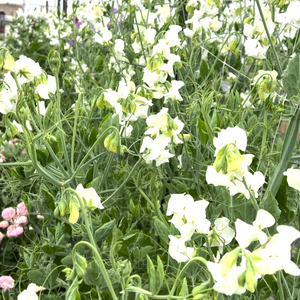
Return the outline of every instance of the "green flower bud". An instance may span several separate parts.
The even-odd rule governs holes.
[[[74,263],[76,273],[79,277],[83,277],[86,269],[87,267],[87,262],[85,258],[86,257],[81,256],[81,255],[77,253],[75,254]]]
[[[74,279],[76,275],[74,269],[66,268],[62,271],[66,273],[66,280],[72,280]]]
[[[57,50],[51,50],[48,56],[48,62],[51,70],[54,75],[57,75],[59,71],[61,64],[61,60],[59,52],[55,51]]]
[[[121,105],[122,111],[126,113],[133,114],[136,110],[136,105],[130,98],[130,97],[125,98],[127,99],[121,99],[118,101]]]
[[[195,298],[200,295],[204,295],[205,296],[206,294],[202,292],[207,289],[208,289],[210,285],[210,281],[205,281],[207,282],[204,282],[198,286],[195,287],[192,291],[192,292],[194,299],[202,299],[200,298]]]
[[[1,47],[0,50],[0,69],[5,73],[10,72],[8,71],[13,71],[14,67],[14,59],[9,52],[7,48],[3,47]]]
[[[244,287],[246,283],[246,279],[245,277],[246,271],[242,272],[238,277],[238,282],[239,286]]]
[[[110,151],[118,154],[123,155],[124,151],[122,146],[121,143],[119,135],[118,136],[114,130],[113,132],[106,137],[104,141],[104,145],[106,149]]]
[[[231,269],[236,263],[239,256],[239,250],[234,250],[234,251],[227,253],[224,257],[222,263],[221,269],[221,273],[222,277],[228,276],[227,275]]]
[[[164,63],[162,55],[156,53],[156,54],[149,58],[147,62],[147,68],[153,72],[160,72],[159,67],[161,67]]]
[[[8,51],[5,54],[4,59],[3,72],[6,73],[12,71],[13,71],[14,67],[14,63],[15,61],[14,59]]]
[[[73,224],[77,222],[79,218],[79,207],[76,199],[72,197],[70,201],[69,202],[69,207],[70,213],[69,218],[69,222]]]
[[[241,163],[243,159],[243,158],[235,144],[231,143],[226,145],[220,149],[219,149],[217,154],[216,159],[213,165],[217,172],[222,171],[223,175],[229,172],[237,172],[241,167]]]
[[[256,273],[255,270],[251,267],[247,267],[246,271],[245,272],[245,280],[247,284],[247,288],[252,294],[255,290],[257,285]]]

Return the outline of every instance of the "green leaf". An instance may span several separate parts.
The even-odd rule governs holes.
[[[116,219],[114,219],[110,221],[101,226],[100,228],[96,230],[95,235],[94,237],[96,242],[105,240],[112,232],[114,227],[115,227],[116,221]]]
[[[73,268],[73,262],[72,255],[69,255],[65,256],[62,260],[61,258],[61,262],[64,266],[65,265],[70,268]]]
[[[45,282],[45,277],[43,273],[41,271],[37,270],[32,270],[28,272],[27,275],[30,282],[34,283],[39,286],[43,286],[44,280]]]
[[[189,294],[187,282],[186,278],[184,278],[180,289],[179,296],[186,296]],[[181,299],[184,300],[188,298],[188,297],[184,298]]]
[[[95,261],[93,261],[89,263],[85,271],[84,277],[83,278],[86,284],[88,285],[101,286],[103,282],[103,276],[101,275],[101,271],[99,267]]]
[[[162,262],[158,256],[157,259],[157,270],[156,270],[152,261],[148,255],[147,258],[147,270],[149,278],[150,284],[150,292],[155,295],[158,294],[162,286],[164,278],[164,271]]]
[[[202,121],[199,117],[198,120],[198,128],[201,139],[201,142],[202,140],[203,144],[206,144],[207,142],[209,137],[208,137],[206,125],[204,121]]]
[[[92,146],[95,142],[96,141],[98,132],[96,128],[94,126],[89,136],[88,146]]]
[[[162,241],[163,241],[165,245],[168,245],[169,243],[169,239],[168,235],[170,234],[169,228],[161,221],[156,217],[154,217],[154,226],[157,233],[161,240]]]
[[[64,299],[69,300],[80,300],[81,298],[79,293],[78,291],[79,285],[77,276],[74,281],[72,283],[68,290],[67,289],[66,298]]]
[[[297,96],[300,92],[300,54],[298,54],[292,59],[291,59],[287,67],[283,73],[282,76],[282,81],[284,89],[284,90],[287,94],[289,99],[290,97]]]
[[[207,62],[204,60],[202,60],[200,67],[200,75],[203,80],[206,79],[206,78],[209,73],[209,68]]]
[[[279,208],[278,202],[277,201],[274,197],[271,192],[269,192],[264,202],[260,203],[259,207],[267,211],[274,217],[276,222],[278,221],[281,213],[281,211]]]
[[[46,199],[45,198],[45,203],[47,207],[51,209],[53,211],[55,210],[54,197],[48,190],[42,188],[41,190],[42,190]]]

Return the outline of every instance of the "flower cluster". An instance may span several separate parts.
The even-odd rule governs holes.
[[[215,148],[216,148],[215,153],[216,158],[213,166],[208,166],[206,174],[206,180],[208,184],[212,184],[216,186],[224,186],[230,189],[230,195],[234,195],[238,193],[243,193],[248,200],[250,197],[250,190],[254,191],[254,195],[257,199],[259,188],[264,184],[265,180],[263,175],[260,171],[253,174],[248,171],[248,166],[252,163],[253,154],[246,154],[242,155],[239,150],[245,151],[247,144],[247,137],[244,130],[236,126],[233,128],[222,129],[217,138],[215,137],[213,141]]]
[[[271,237],[266,234],[262,229],[267,228],[274,225],[275,221],[272,215],[264,210],[258,210],[256,219],[252,225],[246,223],[239,219],[235,222],[236,234],[235,238],[239,245],[236,249],[225,254],[219,262],[207,262],[207,266],[213,277],[216,282],[213,288],[218,292],[228,295],[237,294],[242,294],[247,290],[253,293],[257,286],[257,280],[267,274],[274,274],[278,271],[283,270],[287,273],[296,276],[300,276],[300,270],[297,266],[291,259],[291,243],[296,239],[300,237],[300,232],[292,227],[284,225],[277,226],[278,233]],[[257,245],[252,252],[247,249],[253,241],[258,241],[260,245]]]
[[[27,214],[28,214],[27,209],[24,202],[22,202],[17,205],[16,209],[12,207],[5,208],[2,212],[2,218],[5,220],[0,222],[0,228],[5,229],[6,229],[6,233],[7,237],[13,237],[15,238],[23,234],[24,230],[24,226],[28,223]],[[4,237],[4,234],[0,232],[0,243]]]
[[[214,223],[215,226],[210,230],[211,222],[206,219],[206,209],[210,202],[203,200],[195,201],[189,194],[173,194],[169,200],[166,216],[174,215],[170,221],[180,232],[180,237],[169,235],[170,240],[169,247],[169,252],[170,256],[179,262],[184,262],[192,258],[196,253],[193,247],[187,247],[186,245],[190,240],[194,232],[202,233],[207,235],[210,246],[212,247],[219,246],[219,251],[223,252],[223,245],[227,245],[232,239],[234,235],[233,229],[229,227],[229,220],[224,217],[216,219]]]

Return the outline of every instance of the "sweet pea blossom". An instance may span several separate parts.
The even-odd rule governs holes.
[[[299,191],[300,191],[300,170],[296,169],[288,169],[287,171],[283,173],[286,177],[287,175],[287,181],[289,186]]]
[[[22,216],[28,215],[27,214],[28,212],[26,206],[24,202],[22,202],[18,204],[17,207],[17,214],[21,215]]]
[[[260,244],[262,245],[266,243],[267,241],[267,237],[266,233],[263,232],[262,229],[270,227],[274,225],[275,221],[274,217],[268,212],[262,209],[259,209],[255,220],[252,225],[250,225],[239,219],[235,222],[236,232],[236,239],[241,247],[244,248],[248,247],[252,241],[259,240]]]
[[[14,279],[10,276],[1,276],[0,279],[0,286],[3,290],[5,292],[8,290],[12,289],[14,286]]]
[[[94,188],[84,188],[82,184],[79,184],[76,189],[77,193],[81,196],[80,197],[84,199],[85,204],[95,209],[95,208],[104,209],[103,205],[101,204],[101,200]]]
[[[7,228],[7,237],[14,237],[14,238],[18,237],[23,234],[24,230],[23,227],[19,226],[11,225]]]
[[[2,215],[3,219],[8,220],[9,220],[13,219],[16,214],[16,210],[14,208],[10,207],[7,208],[6,208],[2,211]]]
[[[44,287],[40,287],[33,283],[32,283],[28,285],[27,289],[21,292],[21,294],[19,294],[17,300],[38,300],[38,295],[36,293],[40,291],[45,290],[45,288]]]
[[[169,236],[170,241],[169,246],[169,252],[170,256],[178,262],[178,263],[185,262],[191,259],[195,254],[195,252],[193,248],[192,247],[188,247],[185,245],[186,241],[184,238],[178,238],[174,236],[170,235]]]
[[[229,244],[233,238],[235,234],[235,231],[230,227],[229,226],[230,221],[229,219],[225,217],[221,217],[221,218],[216,219],[214,223],[215,226],[213,230],[208,233],[208,237],[209,243],[211,247],[215,247],[215,246],[219,247],[219,252],[222,253],[223,251],[223,246]]]

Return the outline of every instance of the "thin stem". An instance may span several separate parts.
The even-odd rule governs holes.
[[[83,241],[80,242],[75,245],[73,249],[73,255],[75,252],[76,247],[81,244],[85,244],[90,247],[93,251],[96,261],[97,261],[108,288],[109,289],[113,299],[118,300],[108,274],[101,257],[99,254],[99,250],[96,243],[94,239],[94,236],[91,230],[91,225],[88,219],[85,207],[83,202],[79,194],[74,190],[70,188],[67,188],[64,192],[70,191],[71,192],[75,195],[79,203],[81,211],[89,238],[91,244],[87,242]]]
[[[259,13],[261,17],[264,27],[266,33],[272,50],[275,57],[275,59],[278,69],[279,77],[281,77],[283,71],[282,70],[277,54],[270,35],[268,29],[264,16],[259,0],[255,0],[256,3],[259,11]]]
[[[143,160],[142,157],[141,157],[134,166],[131,171],[128,175],[127,177],[118,188],[115,192],[110,195],[106,200],[102,202],[103,205],[115,196],[123,187],[129,180],[133,175],[136,170],[142,161]],[[116,200],[113,202],[114,203]]]
[[[56,85],[56,98],[57,102],[56,115],[57,120],[56,121],[58,122],[58,126],[61,138],[61,140],[64,156],[66,165],[68,170],[71,175],[72,173],[72,172],[70,164],[68,152],[66,147],[65,134],[62,127],[62,122],[60,116],[61,109],[60,104],[60,98],[59,83],[58,74],[56,71],[55,75]]]
[[[84,157],[81,161],[77,168],[70,178],[66,181],[64,182],[62,186],[64,186],[70,182],[80,170],[82,166],[96,146],[106,133],[107,131],[111,130],[115,130],[118,136],[119,139],[120,137],[119,132],[117,128],[113,126],[111,126],[104,130],[104,131],[98,138],[94,143],[90,149],[88,151]]]

